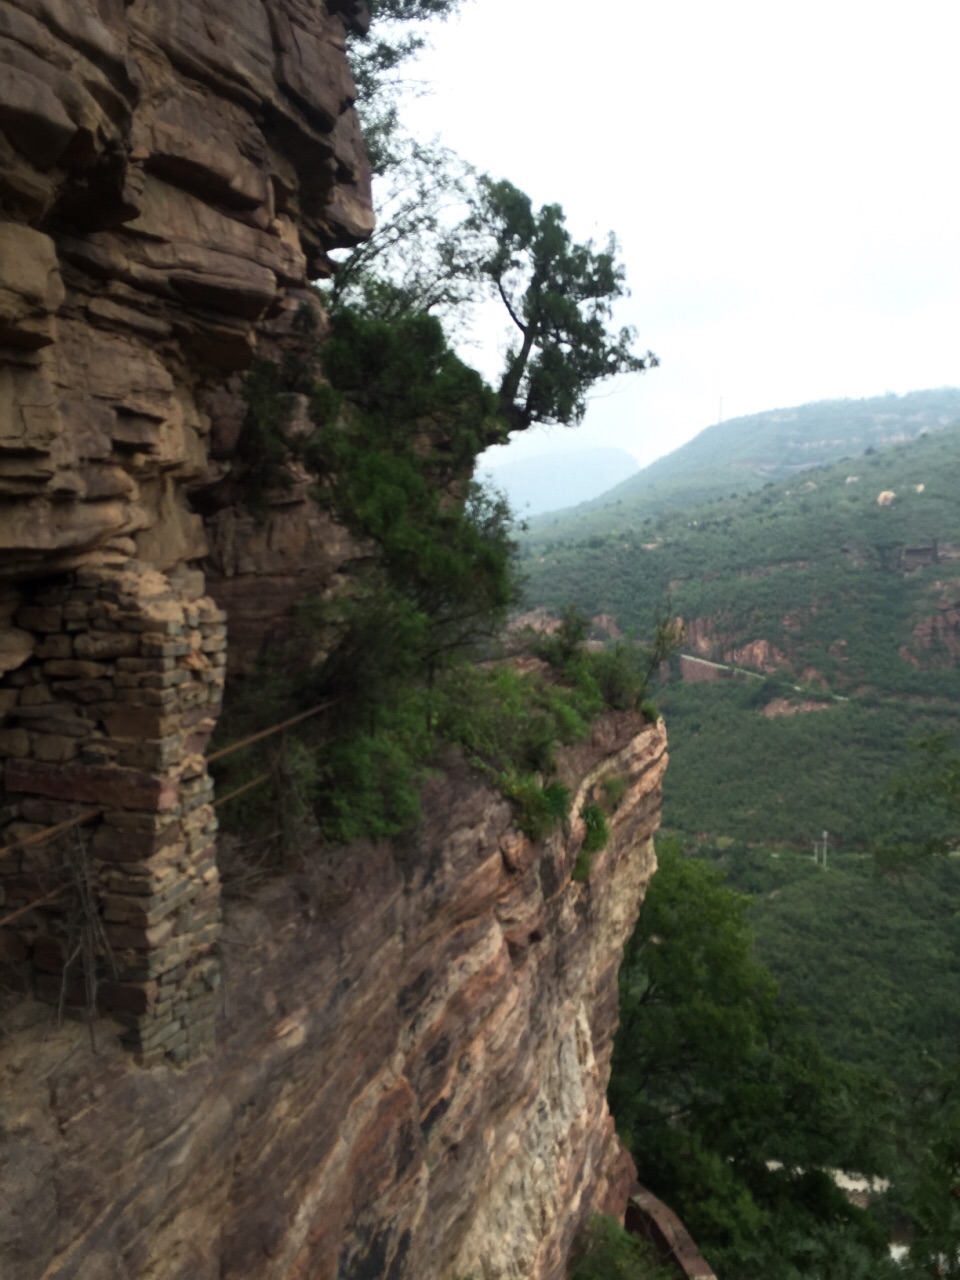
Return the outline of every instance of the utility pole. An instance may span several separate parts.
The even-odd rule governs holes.
[[[827,857],[828,833],[825,829],[822,833],[823,843],[823,866],[826,871],[827,868]]]

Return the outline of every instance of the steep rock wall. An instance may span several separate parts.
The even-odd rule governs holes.
[[[344,16],[358,20],[362,4],[302,0],[0,0],[0,461],[0,578],[16,578],[137,557],[166,573],[201,559],[209,551],[202,522],[186,500],[187,489],[214,483],[229,458],[244,411],[239,377],[257,353],[288,341],[295,312],[318,306],[306,285],[328,271],[327,249],[357,242],[373,229],[368,169],[353,103],[355,91],[345,56]]]
[[[0,1203],[0,1273],[24,1280],[381,1280],[466,1280],[560,1280],[572,1236],[587,1213],[603,1206],[621,1213],[633,1186],[633,1170],[616,1138],[604,1098],[617,1013],[616,976],[621,952],[655,862],[650,838],[658,821],[665,746],[662,725],[641,727],[636,716],[617,715],[598,723],[591,743],[565,753],[561,771],[575,795],[566,832],[537,847],[516,833],[505,802],[457,767],[427,788],[422,828],[405,843],[356,846],[319,858],[301,875],[275,881],[227,912],[217,1051],[183,1068],[138,1069],[100,1032],[95,1055],[82,1028],[56,1025],[34,1005],[20,1007],[20,1028],[0,1039],[0,1119],[5,1133],[4,1195]],[[583,884],[570,877],[585,830],[577,814],[607,776],[625,777],[628,787],[611,823],[611,838]]]
[[[306,282],[325,272],[327,250],[359,240],[372,229],[369,186],[344,48],[344,26],[364,22],[363,5],[349,0],[0,0],[0,747],[5,789],[0,814],[0,1133],[0,1273],[24,1280],[209,1280],[231,1277],[558,1280],[575,1227],[595,1207],[623,1208],[633,1179],[605,1106],[620,951],[650,874],[665,750],[662,729],[611,716],[563,764],[575,796],[564,835],[536,848],[512,830],[507,805],[456,768],[427,791],[423,828],[406,843],[318,853],[303,873],[277,880],[221,917],[215,820],[204,752],[219,711],[228,649],[241,666],[274,634],[303,590],[326,590],[353,552],[343,533],[295,488],[259,522],[222,497],[244,418],[243,379],[254,358],[290,348],[307,307],[321,335],[325,321]],[[99,932],[92,940],[103,1016],[88,1029],[57,1021],[48,1002],[83,1000],[67,961],[82,940],[63,895],[85,885]],[[584,831],[578,815],[591,787],[611,771],[631,782],[587,883],[570,879]],[[52,823],[85,821],[66,845],[29,843]]]
[[[360,136],[345,48],[346,26],[364,24],[364,5],[345,0],[0,0],[0,708],[5,790],[0,823],[0,944],[4,983],[47,997],[84,997],[62,973],[80,935],[64,901],[30,912],[29,903],[90,879],[102,914],[96,944],[101,1003],[126,1017],[130,1042],[144,1061],[195,1054],[210,1042],[219,898],[212,791],[203,753],[219,714],[227,652],[223,610],[208,596],[203,566],[210,563],[230,611],[234,654],[259,649],[306,587],[326,587],[350,549],[343,534],[296,490],[260,523],[226,501],[203,522],[197,495],[214,492],[228,474],[246,409],[242,381],[254,358],[295,346],[305,309],[321,334],[325,317],[307,282],[328,270],[327,250],[361,240],[373,227],[368,165]],[[23,846],[48,827],[80,816],[89,822],[63,846]]]

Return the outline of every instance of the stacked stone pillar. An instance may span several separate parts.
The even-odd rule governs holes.
[[[96,1004],[126,1025],[125,1039],[144,1063],[185,1061],[212,1045],[218,977],[219,884],[216,861],[216,822],[204,753],[221,707],[226,649],[225,615],[202,592],[202,575],[188,572],[175,581],[133,560],[121,566],[84,568],[60,579],[34,583],[12,618],[16,633],[32,638],[33,654],[6,678],[2,704],[6,713],[0,737],[5,793],[0,843],[14,842],[81,813],[92,819],[51,846],[25,846],[0,861],[0,916],[37,896],[38,879],[64,886],[62,898],[21,918],[0,936],[0,954],[24,986],[42,998],[80,1002],[90,997],[89,940],[96,944]],[[77,874],[87,876],[93,887],[96,921],[78,919]],[[88,945],[71,959],[83,928]]]

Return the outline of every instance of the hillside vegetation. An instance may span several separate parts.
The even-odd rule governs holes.
[[[611,614],[620,628],[648,634],[658,617],[682,617],[687,630],[681,651],[700,662],[675,660],[660,702],[670,724],[673,759],[666,797],[666,822],[689,832],[804,844],[825,827],[853,844],[872,838],[881,794],[912,738],[957,727],[960,698],[960,505],[960,427],[947,427],[895,447],[871,452],[753,492],[619,523],[583,537],[567,535],[568,525],[558,524],[552,536],[528,535],[523,544],[526,603],[558,611],[572,600],[586,615]],[[724,676],[706,663],[731,665],[763,679],[731,676],[708,683],[686,683],[693,677]]]

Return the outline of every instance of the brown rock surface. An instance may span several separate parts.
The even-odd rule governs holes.
[[[265,336],[302,303],[308,280],[328,271],[326,250],[355,242],[372,230],[369,172],[353,108],[354,89],[345,54],[344,21],[363,23],[362,6],[288,0],[70,0],[0,0],[0,497],[0,578],[53,572],[135,554],[165,571],[205,556],[207,548],[200,518],[189,509],[185,488],[207,480],[209,447],[225,378],[249,367]]]
[[[575,797],[564,836],[534,847],[511,827],[508,806],[465,774],[430,785],[421,832],[404,842],[319,852],[303,874],[275,880],[221,918],[212,790],[202,755],[219,711],[227,644],[223,617],[207,596],[201,561],[231,613],[234,658],[243,664],[275,636],[303,590],[327,591],[354,552],[346,537],[293,486],[257,521],[233,506],[226,481],[244,418],[243,377],[256,355],[281,352],[332,248],[360,240],[373,228],[369,184],[344,48],[345,24],[365,25],[359,0],[0,0],[0,701],[4,787],[0,904],[15,919],[0,927],[0,1134],[0,1275],[25,1280],[460,1280],[559,1280],[575,1228],[595,1207],[624,1208],[634,1176],[605,1107],[620,953],[651,871],[666,739],[631,716],[608,717],[563,765]],[[100,1007],[112,1015],[88,1029],[57,1021],[48,1003],[82,1004],[73,921],[61,898],[92,876]],[[630,782],[587,883],[573,882],[584,798],[607,772]],[[22,843],[80,816],[71,846]]]
[[[635,1175],[614,1134],[604,1098],[616,1017],[619,955],[655,863],[650,837],[659,817],[660,781],[666,760],[664,731],[620,714],[598,724],[593,742],[566,753],[563,774],[575,793],[567,835],[534,847],[511,827],[507,805],[465,773],[436,780],[426,792],[423,827],[406,842],[333,850],[295,878],[274,881],[226,916],[217,1050],[184,1068],[138,1069],[99,1033],[96,1055],[84,1030],[23,1004],[0,1042],[0,1118],[5,1136],[0,1226],[0,1273],[24,1280],[283,1280],[438,1279],[483,1275],[488,1280],[561,1280],[571,1236],[587,1213],[603,1205],[623,1211]],[[570,879],[584,827],[576,815],[588,789],[609,773],[627,777],[628,787],[587,883]],[[137,1001],[157,999],[156,984],[131,991]]]

